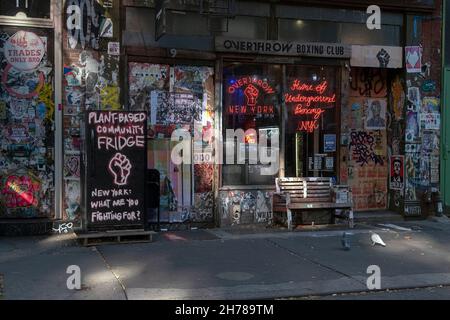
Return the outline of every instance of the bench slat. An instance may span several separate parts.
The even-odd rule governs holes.
[[[289,210],[290,209],[338,209],[342,209],[351,208],[351,204],[346,204],[326,203],[295,203],[288,205]]]

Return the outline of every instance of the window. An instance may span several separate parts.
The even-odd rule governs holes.
[[[264,166],[258,157],[257,161],[251,161],[250,153],[257,154],[256,144],[263,135],[269,136],[274,132],[279,134],[280,126],[280,111],[282,70],[280,65],[229,63],[224,68],[223,108],[224,134],[226,139],[226,129],[241,130],[245,133],[240,136],[236,133],[233,145],[234,155],[233,163],[228,163],[226,150],[224,154],[223,177],[223,185],[256,185],[273,184],[276,175],[269,175],[261,174],[261,170]],[[247,156],[243,164],[238,157],[238,152],[245,152]],[[272,146],[267,144],[268,152],[273,151]],[[223,149],[228,149],[225,144]]]
[[[359,45],[380,45],[399,46],[401,43],[401,26],[384,24],[380,30],[371,30],[367,29],[366,24],[358,23],[353,23],[313,20],[279,19],[278,39],[284,41],[315,42],[322,42],[339,43]]]
[[[337,114],[338,96],[336,82],[337,68],[316,66],[286,66],[286,90],[284,96],[288,119],[286,123],[285,150],[285,174],[289,177],[317,176],[332,177],[336,175],[337,133]]]
[[[315,42],[326,42],[335,43],[339,42],[339,31],[338,24],[334,22],[304,20],[284,19],[279,19],[279,35],[278,39],[284,41],[292,41]]]
[[[0,3],[0,15],[7,16],[16,16],[22,18],[35,18],[50,19],[50,6],[51,0],[2,0]]]

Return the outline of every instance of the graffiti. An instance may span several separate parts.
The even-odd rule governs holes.
[[[80,209],[80,182],[77,180],[65,180],[65,215],[64,220],[73,221],[79,219]]]
[[[39,181],[34,177],[29,175],[12,175],[7,177],[2,184],[3,185],[1,193],[4,197],[4,203],[7,208],[14,209],[19,208],[38,207],[38,198],[37,193],[41,190],[41,185]]]
[[[375,139],[373,134],[363,131],[357,131],[350,134],[351,141],[350,142],[350,149],[356,162],[362,166],[369,163],[371,161],[376,165],[378,164],[382,166],[384,164],[383,157],[375,153],[374,149],[375,145]]]
[[[67,155],[65,156],[64,167],[64,178],[67,179],[79,179],[80,177],[80,157],[77,155]]]
[[[352,96],[383,97],[387,96],[387,83],[385,70],[381,69],[369,68],[352,68],[351,75],[350,74],[351,79],[350,83],[351,93]]]
[[[210,192],[196,193],[194,195],[194,200],[195,206],[191,209],[190,216],[192,221],[197,222],[204,222],[213,220],[213,191],[208,191]]]
[[[256,223],[264,223],[269,222],[272,218],[272,212],[271,197],[269,192],[267,192],[257,191],[256,204],[255,218],[254,219]]]
[[[96,0],[69,0],[67,3],[66,12],[67,16],[66,25],[68,33],[68,43],[70,48],[74,49],[80,46],[84,49],[89,46],[94,49],[98,49],[99,47],[100,26],[105,18],[103,15],[104,10]]]
[[[116,153],[110,161],[108,165],[109,172],[113,175],[114,180],[114,184],[120,186],[127,185],[127,181],[129,176],[131,172],[132,166],[127,156],[120,153]]]
[[[58,228],[52,228],[53,232],[60,234],[63,233],[67,234],[70,230],[72,230],[74,224],[71,222],[67,223],[65,223],[59,224]]]

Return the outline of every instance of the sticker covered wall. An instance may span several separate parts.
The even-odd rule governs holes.
[[[71,223],[74,229],[81,227],[81,217],[79,213],[81,195],[80,190],[80,166],[81,130],[80,126],[85,110],[121,110],[122,106],[120,102],[119,70],[120,56],[117,51],[108,50],[109,44],[118,42],[119,21],[118,23],[119,5],[112,6],[118,1],[76,0],[65,1],[63,31],[63,86],[64,144],[64,206],[63,219],[65,223]],[[108,2],[112,5],[104,5]]]
[[[14,218],[53,217],[54,166],[53,123],[54,116],[53,87],[53,32],[37,29],[22,29],[11,27],[0,27],[0,102],[0,218]]]

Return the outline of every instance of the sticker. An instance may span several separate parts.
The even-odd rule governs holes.
[[[421,105],[421,98],[420,91],[418,87],[408,87],[408,101],[410,102],[417,108]],[[417,111],[417,109],[416,109],[413,111]]]
[[[430,93],[431,92],[435,92],[436,90],[436,82],[433,80],[425,80],[422,85],[422,91]]]
[[[421,48],[418,46],[407,46],[409,47],[405,47],[405,56],[407,73],[420,73],[422,70],[422,55]]]
[[[5,67],[3,71],[2,82],[8,92],[13,96],[20,98],[29,99],[37,96],[43,87],[45,82],[45,78],[43,73],[38,70],[30,71],[31,72],[20,71],[14,68],[10,64]]]
[[[113,23],[111,18],[107,18],[105,19],[104,19],[100,27],[100,37],[107,38],[112,38],[113,36]]]
[[[17,32],[6,41],[3,52],[8,63],[17,70],[24,71],[29,71],[37,68],[45,54],[45,46],[41,38],[34,33],[22,30]]]
[[[390,189],[395,190],[403,190],[404,186],[404,156],[391,156],[390,159]]]
[[[108,42],[108,54],[111,55],[120,55],[120,43],[118,42]]]
[[[324,151],[325,153],[330,152],[335,152],[336,150],[336,135],[334,134],[324,134]]]
[[[386,129],[386,108],[387,104],[385,99],[368,99],[367,106],[367,117],[365,123],[365,130],[382,130]]]
[[[424,97],[422,100],[422,106],[421,111],[425,113],[439,113],[440,105],[440,99],[435,97]]]
[[[420,119],[421,123],[425,129],[426,130],[439,130],[440,128],[440,114],[438,113],[421,113],[420,115]]]

